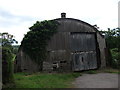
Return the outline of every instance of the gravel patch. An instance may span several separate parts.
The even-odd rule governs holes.
[[[118,74],[106,73],[99,73],[97,74],[84,74],[81,76],[75,79],[76,80],[72,83],[75,87],[76,88],[118,88]]]

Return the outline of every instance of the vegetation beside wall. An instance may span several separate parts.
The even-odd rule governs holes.
[[[48,40],[50,40],[51,37],[57,32],[57,28],[58,24],[56,21],[52,20],[46,20],[41,22],[37,21],[32,27],[29,28],[30,30],[25,36],[23,39],[22,43],[21,43],[23,51],[30,56],[30,58],[40,65],[41,65],[46,56],[47,52],[46,53],[46,48]],[[41,68],[42,70],[42,67]]]
[[[108,50],[107,48],[108,55],[107,60],[107,66],[118,69],[120,68],[120,28],[118,28],[112,29],[108,28],[108,31],[102,31],[102,32],[105,37]]]
[[[14,63],[15,55],[13,52],[12,42],[13,44],[14,42],[17,43],[17,41],[12,37],[14,36],[8,33],[0,33],[0,38],[1,36],[0,40],[3,42],[0,42],[0,46],[1,44],[0,48],[2,45],[2,81],[3,85],[5,85],[9,83],[13,83],[14,82],[13,75],[13,67]]]
[[[2,50],[2,78],[3,84],[12,83],[13,81],[13,62],[14,54],[12,54],[11,50],[9,48],[5,47],[3,47]]]
[[[111,48],[112,58],[112,67],[115,68],[120,68],[120,51],[118,51],[118,48],[113,48],[112,50]]]

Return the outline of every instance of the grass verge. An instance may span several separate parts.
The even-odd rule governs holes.
[[[14,73],[15,84],[15,88],[71,88],[73,87],[71,83],[76,77],[81,76],[81,74],[79,73],[61,73],[63,74],[57,73],[53,73],[55,74],[51,73],[50,74],[48,73],[39,73],[28,75],[30,74],[24,73],[16,73],[15,75]]]
[[[120,74],[120,71],[118,69],[108,68],[101,68],[103,69],[94,70],[84,71],[81,73],[85,74],[83,73],[87,74],[91,74],[104,73],[111,73]]]
[[[120,74],[120,71],[118,69],[108,68],[103,68],[105,69],[100,69],[99,72],[112,73]]]

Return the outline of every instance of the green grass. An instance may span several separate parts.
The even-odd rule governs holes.
[[[108,69],[103,69],[103,72],[109,73],[113,73],[120,74],[120,71],[118,69],[106,68]]]
[[[84,75],[85,73],[90,74],[105,73],[118,73],[120,74],[119,70],[108,68],[105,69],[93,70],[73,73],[36,73],[32,74],[24,73],[15,73],[14,76],[14,80],[15,82],[11,84],[6,85],[5,88],[74,88],[74,85],[73,87],[72,83],[75,79],[76,78],[79,76],[83,75],[82,74]]]
[[[74,81],[75,78],[79,76],[81,76],[81,74],[79,73],[56,73],[52,74],[51,72],[51,74],[43,73],[39,73],[28,75],[30,74],[24,73],[16,73],[15,75],[14,73],[15,83],[15,87],[18,88],[71,88],[73,87],[71,82]]]
[[[96,70],[83,71],[82,74],[85,74],[83,73],[87,74],[91,74],[104,73],[111,73],[120,74],[120,71],[118,69],[108,68],[104,68]]]
[[[104,72],[109,73],[111,73],[120,74],[120,72],[119,71],[115,71],[107,70]]]

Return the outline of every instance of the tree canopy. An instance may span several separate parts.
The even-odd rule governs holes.
[[[4,33],[0,33],[0,34],[2,41],[1,45],[4,46],[11,45],[13,43],[18,43],[14,38],[14,36],[6,32]]]
[[[104,35],[106,39],[107,45],[110,49],[114,48],[118,48],[120,52],[120,28],[110,29],[109,27],[107,31],[101,31],[103,35]]]

